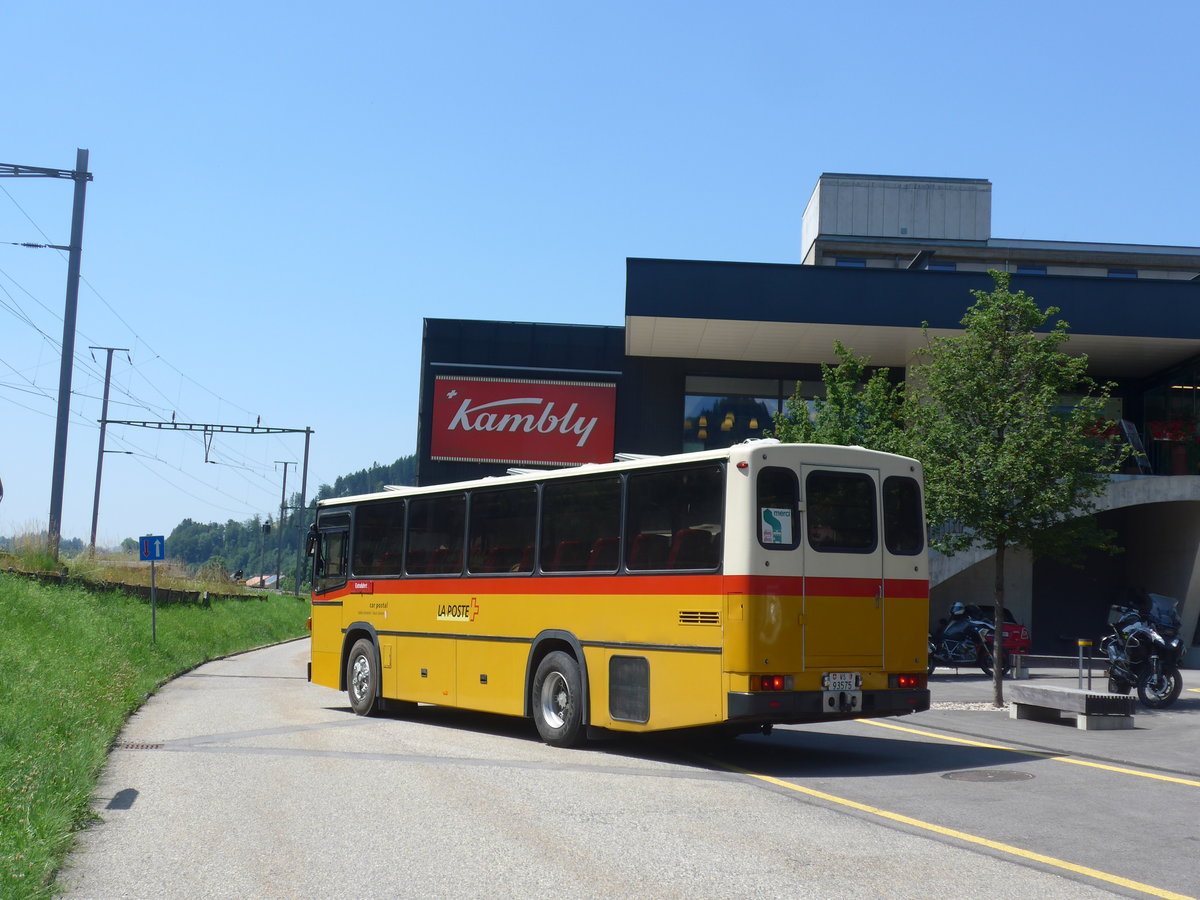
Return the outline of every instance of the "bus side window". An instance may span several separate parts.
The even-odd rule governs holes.
[[[721,562],[723,521],[724,469],[720,464],[654,469],[632,473],[628,480],[626,519],[626,533],[630,538],[626,558],[626,569],[633,571],[662,569],[679,570],[716,570]]]
[[[315,566],[315,576],[316,593],[322,593],[343,586],[347,579],[347,531],[322,531]]]
[[[466,508],[465,494],[453,494],[412,499],[409,504],[407,539],[408,555],[407,574],[461,574],[463,566]]]
[[[363,504],[355,515],[354,532],[354,548],[352,556],[352,570],[356,576],[391,576],[400,575],[402,571],[401,560],[405,519],[405,508],[403,500]]]
[[[540,566],[543,572],[616,572],[620,550],[619,546],[621,495],[621,479],[615,476],[602,478],[547,480],[542,489],[541,542]]]
[[[532,571],[532,554],[525,555],[524,548],[533,545],[536,533],[537,491],[534,485],[524,485],[519,487],[496,490],[480,490],[471,493],[468,520],[468,571],[473,574],[527,573]]]

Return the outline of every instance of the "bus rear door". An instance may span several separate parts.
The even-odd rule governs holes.
[[[864,669],[881,669],[884,661],[884,583],[883,550],[879,532],[879,470],[857,469],[803,465],[801,469],[803,514],[804,590],[802,617],[804,625],[804,668],[839,673],[859,673]]]

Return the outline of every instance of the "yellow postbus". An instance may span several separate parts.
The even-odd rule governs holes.
[[[859,448],[758,440],[725,449],[534,472],[321,501],[308,543],[313,566],[310,682],[345,691],[356,714],[410,710],[421,702],[533,718],[542,739],[555,746],[575,746],[593,729],[633,733],[721,724],[733,731],[769,730],[772,725],[900,715],[927,709],[928,568],[920,464],[912,459]]]

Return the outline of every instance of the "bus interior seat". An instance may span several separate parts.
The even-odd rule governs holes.
[[[408,574],[427,574],[428,570],[428,556],[425,550],[418,549],[410,549],[407,556],[406,570]]]
[[[617,537],[602,537],[595,541],[590,551],[587,568],[591,571],[615,571],[618,565],[619,557],[619,542]]]
[[[628,563],[629,569],[664,569],[670,545],[670,541],[666,535],[654,533],[640,533],[635,537],[630,549]]]
[[[581,541],[569,540],[571,541],[561,541],[557,546],[552,566],[548,570],[557,572],[576,571],[581,571],[585,568],[586,558],[586,552]]]
[[[461,558],[456,566],[456,557],[462,555],[457,551],[442,547],[434,552],[429,569],[429,574],[444,574],[457,572],[461,570]]]
[[[488,554],[481,572],[486,573],[493,573],[515,571],[522,571],[516,567],[522,557],[518,548],[511,546],[499,546],[492,549]]]
[[[713,550],[713,536],[707,531],[687,528],[679,531],[674,536],[667,561],[667,569],[693,569],[712,568],[716,566]]]

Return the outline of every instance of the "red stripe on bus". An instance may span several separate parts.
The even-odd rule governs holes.
[[[655,575],[651,576],[562,576],[489,578],[485,577],[374,580],[374,594],[460,595],[465,594],[518,595],[639,595],[652,594],[711,595],[718,596],[723,593],[724,578],[719,575]],[[345,588],[334,594],[325,595],[324,599],[349,593]]]
[[[496,578],[477,577],[465,578],[389,579],[371,580],[375,594],[460,595],[464,594],[521,595],[710,595],[717,596],[727,593],[762,595],[815,596],[876,596],[880,582],[879,578],[830,578],[761,576],[663,575],[506,577]],[[887,579],[886,596],[900,598],[924,598],[928,596],[928,581],[924,579]],[[328,602],[362,590],[354,591],[348,587],[322,596],[317,602]],[[355,579],[360,586],[364,579]]]
[[[887,579],[885,591],[887,596],[891,597],[917,599],[927,599],[929,594],[929,583],[927,579]]]
[[[737,592],[756,595],[821,596],[874,596],[878,590],[880,578],[855,578],[747,575],[727,577],[725,588],[727,592]],[[928,579],[899,579],[886,579],[886,596],[901,598],[920,598],[928,596]]]

